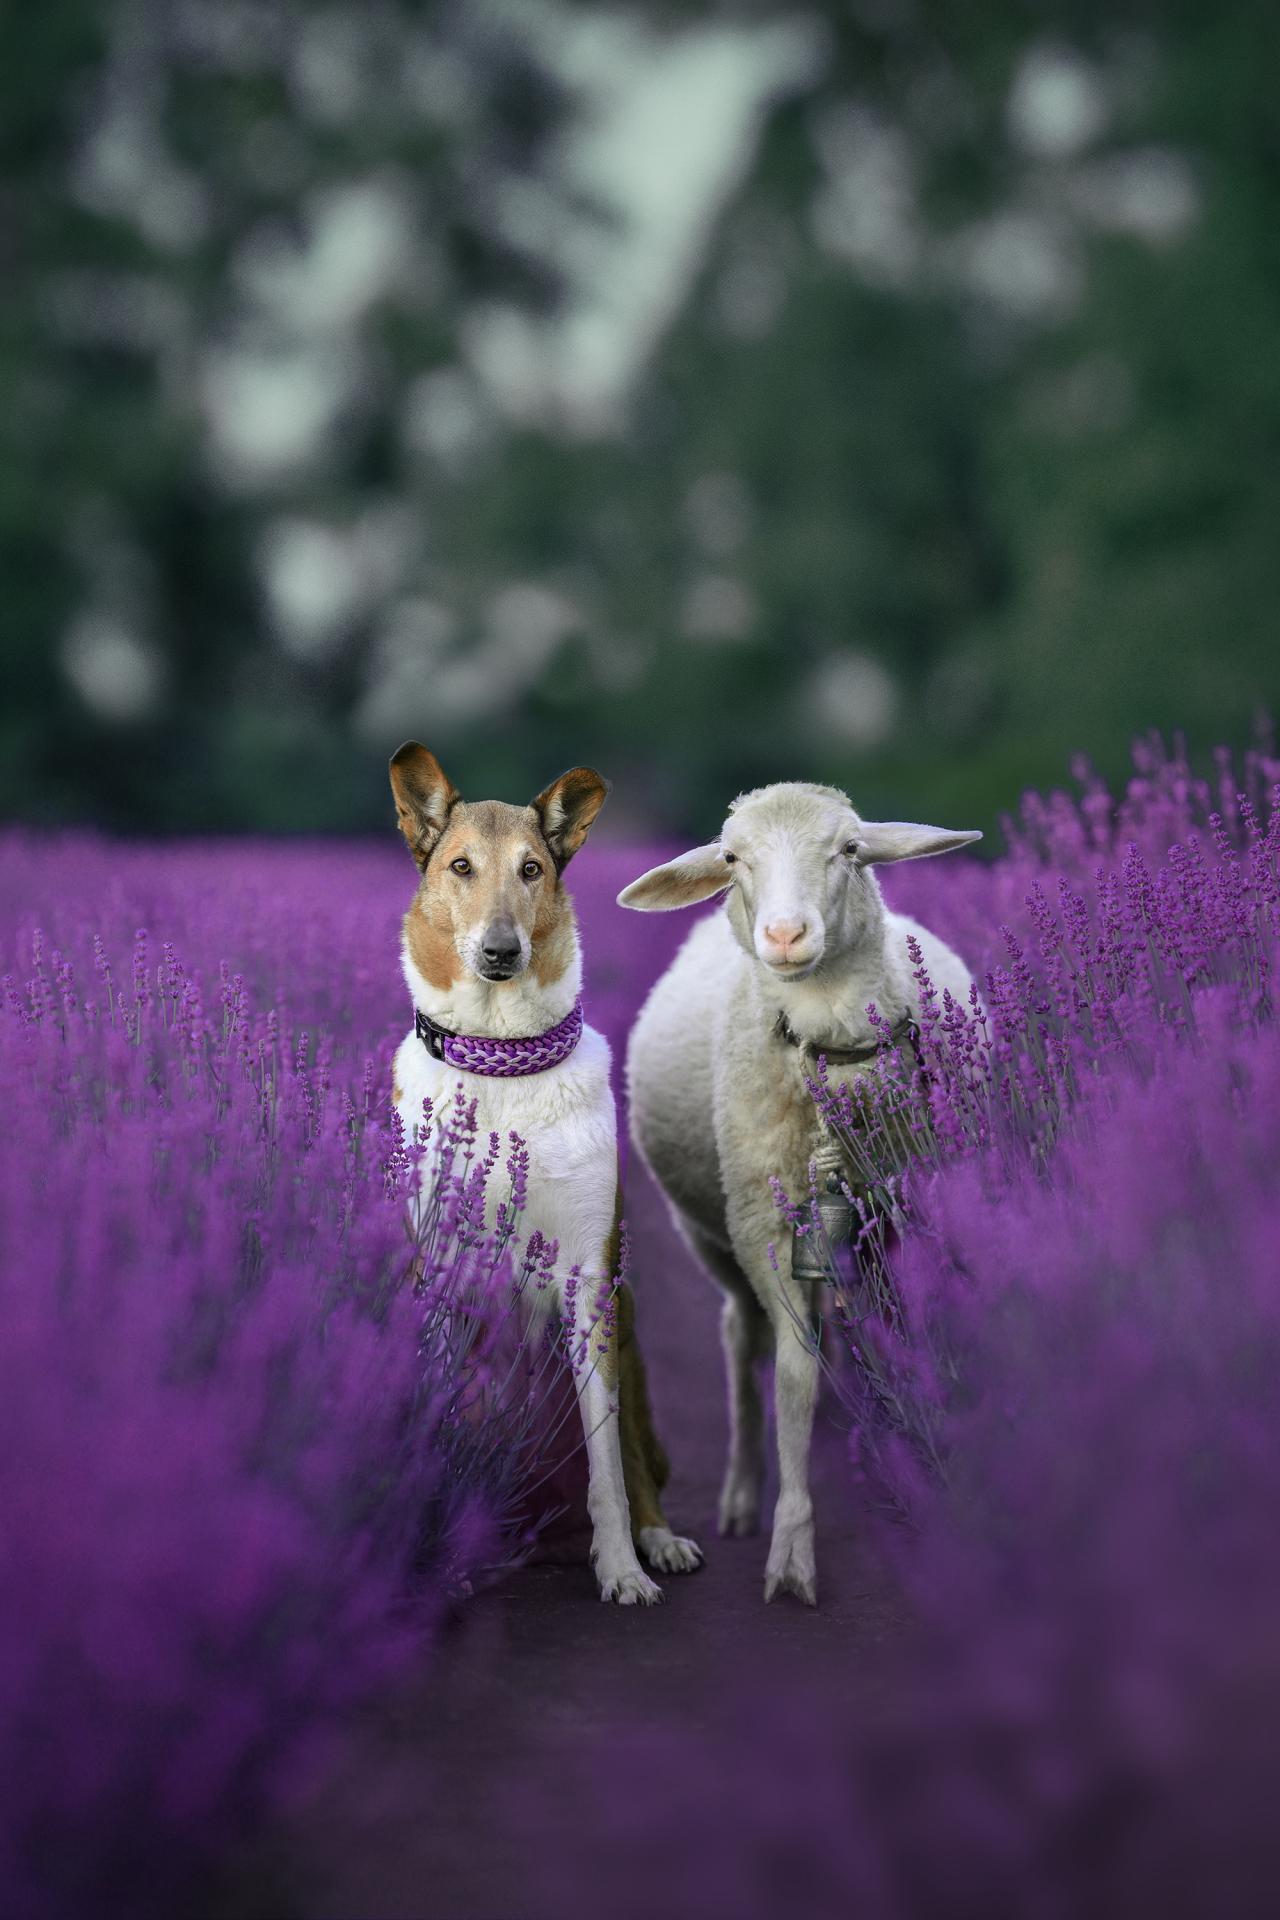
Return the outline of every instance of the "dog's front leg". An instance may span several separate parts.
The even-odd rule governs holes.
[[[626,1605],[655,1604],[662,1599],[662,1589],[642,1570],[633,1544],[621,1452],[618,1412],[618,1358],[615,1340],[591,1299],[594,1289],[584,1279],[579,1288],[573,1316],[573,1354],[579,1407],[583,1422],[588,1459],[588,1507],[593,1529],[592,1556],[602,1600]]]

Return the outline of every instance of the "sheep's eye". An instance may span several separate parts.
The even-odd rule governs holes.
[[[726,850],[723,853],[723,859],[728,864],[735,864],[738,858],[736,854]]]
[[[856,839],[848,841],[842,848],[841,852],[843,856],[851,858],[856,856],[859,851],[859,844]]]
[[[467,876],[473,873],[473,869],[470,862],[465,857],[459,857],[451,862],[451,870],[461,876]]]
[[[536,859],[528,859],[522,867],[522,874],[527,880],[531,880],[539,876],[543,870],[541,865]]]

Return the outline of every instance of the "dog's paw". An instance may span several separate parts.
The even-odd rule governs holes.
[[[746,1537],[758,1533],[760,1522],[760,1501],[758,1485],[753,1481],[743,1478],[728,1478],[725,1483],[720,1499],[718,1517],[718,1532],[723,1537]]]
[[[780,1529],[776,1527],[767,1563],[764,1587],[764,1598],[767,1604],[781,1593],[792,1593],[809,1606],[816,1606],[816,1565],[812,1521],[807,1521]]]
[[[663,1597],[662,1588],[644,1573],[637,1561],[611,1569],[599,1564],[596,1569],[602,1602],[611,1602],[624,1606],[661,1604]]]
[[[650,1565],[662,1571],[672,1573],[686,1573],[697,1569],[702,1563],[703,1557],[701,1549],[694,1539],[675,1535],[666,1527],[648,1527],[639,1529],[638,1541],[641,1551]]]

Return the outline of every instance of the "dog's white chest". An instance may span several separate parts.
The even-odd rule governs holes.
[[[557,1270],[562,1278],[575,1262],[597,1277],[614,1218],[617,1180],[616,1112],[610,1081],[610,1051],[602,1034],[586,1025],[569,1059],[541,1072],[510,1078],[463,1073],[432,1057],[414,1032],[398,1048],[393,1066],[397,1108],[408,1135],[421,1124],[424,1100],[430,1099],[436,1121],[454,1109],[454,1101],[475,1102],[480,1152],[486,1152],[489,1132],[497,1132],[501,1143],[499,1166],[489,1186],[488,1219],[509,1190],[504,1165],[511,1132],[518,1135],[528,1151],[529,1169],[523,1235],[535,1228],[561,1244]]]

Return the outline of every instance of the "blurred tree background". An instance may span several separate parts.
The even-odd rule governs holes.
[[[986,1],[878,0],[771,7],[652,0],[617,9],[550,0],[47,0],[0,27],[0,606],[0,816],[150,830],[348,830],[386,825],[385,755],[408,734],[431,743],[466,789],[519,798],[577,759],[613,776],[615,828],[706,833],[738,787],[784,776],[834,779],[871,814],[931,814],[983,826],[1026,785],[1058,779],[1076,747],[1115,773],[1135,730],[1184,728],[1195,746],[1244,737],[1280,694],[1274,611],[1280,602],[1280,11],[1259,0]]]

